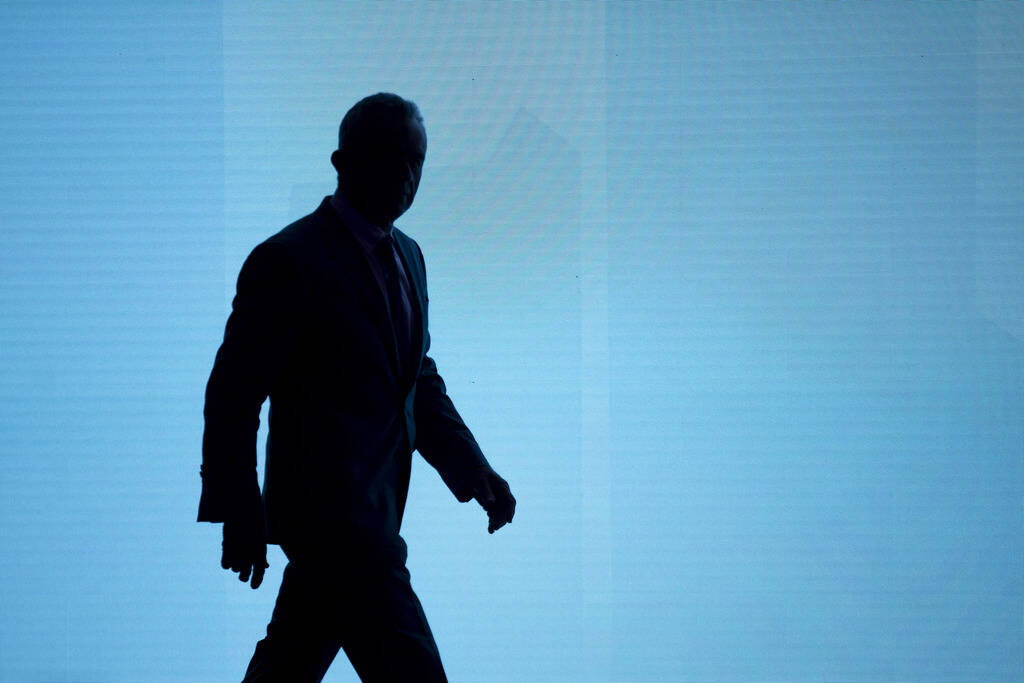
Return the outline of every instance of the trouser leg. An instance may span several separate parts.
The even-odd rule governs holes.
[[[242,683],[320,683],[341,645],[337,630],[333,628],[335,617],[329,605],[325,603],[317,585],[291,562],[285,567],[283,578],[266,637],[258,642]]]
[[[292,682],[321,681],[341,646],[362,680],[368,683],[420,682],[425,683],[447,683],[437,646],[420,602],[412,588],[408,569],[403,565],[363,560],[357,567],[352,560],[360,555],[327,555],[321,550],[310,552],[282,546],[289,559],[266,637],[258,643],[243,683]]]
[[[386,683],[396,681],[431,683],[447,683],[438,649],[421,604],[411,586],[409,571],[403,566],[399,566],[364,582],[349,604],[349,618],[345,620],[341,641],[346,654],[362,680],[368,683]]]

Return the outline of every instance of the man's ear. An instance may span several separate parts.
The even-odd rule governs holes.
[[[339,175],[343,175],[345,157],[341,149],[336,149],[332,154],[330,158],[333,165]]]

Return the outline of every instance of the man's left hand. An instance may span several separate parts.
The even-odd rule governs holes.
[[[490,467],[479,469],[474,475],[471,486],[473,496],[487,512],[489,519],[488,532],[492,533],[506,524],[511,522],[515,511],[516,500],[512,495],[508,483]]]

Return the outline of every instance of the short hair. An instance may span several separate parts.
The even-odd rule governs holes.
[[[412,101],[401,97],[393,93],[379,92],[360,100],[348,110],[340,124],[339,130],[338,149],[349,148],[365,149],[365,145],[388,124],[401,123],[408,119],[412,119],[423,125],[423,118],[417,105]]]

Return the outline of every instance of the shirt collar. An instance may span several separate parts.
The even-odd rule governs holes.
[[[382,227],[372,222],[357,211],[346,198],[339,187],[331,197],[330,203],[344,222],[348,225],[354,235],[366,251],[372,252],[379,242],[392,232],[393,224]]]

